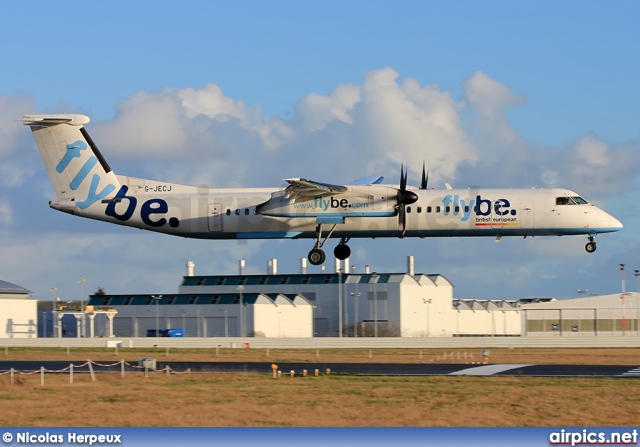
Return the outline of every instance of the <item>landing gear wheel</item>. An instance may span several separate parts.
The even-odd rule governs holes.
[[[326,256],[323,250],[316,248],[314,248],[309,252],[308,257],[309,262],[313,265],[320,265],[325,262]]]
[[[335,257],[339,260],[343,260],[348,259],[351,253],[351,250],[349,246],[343,243],[340,243],[335,247],[334,252]]]
[[[585,248],[588,253],[592,253],[596,251],[596,243],[594,242],[590,242],[586,244]]]

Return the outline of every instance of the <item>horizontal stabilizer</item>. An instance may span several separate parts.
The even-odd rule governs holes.
[[[67,124],[77,126],[82,126],[90,122],[89,117],[83,115],[73,114],[51,114],[47,115],[23,115],[22,122],[26,125],[31,125],[48,126],[60,124]]]

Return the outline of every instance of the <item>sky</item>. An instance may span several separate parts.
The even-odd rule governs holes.
[[[592,255],[585,251],[586,236],[519,238],[458,238],[351,240],[351,263],[360,273],[367,264],[375,272],[405,272],[407,255],[414,255],[416,272],[442,274],[453,283],[456,298],[515,299],[526,297],[576,297],[578,288],[597,295],[621,291],[620,263],[627,264],[627,290],[636,290],[639,248],[640,126],[639,2],[554,1],[520,2],[493,1],[243,2],[160,1],[129,2],[4,2],[0,21],[0,279],[28,288],[36,299],[76,299],[101,287],[109,293],[176,293],[189,261],[194,261],[196,274],[236,274],[240,258],[246,260],[248,274],[266,273],[268,259],[277,258],[279,273],[296,273],[313,240],[200,241],[147,232],[74,217],[48,208],[48,200],[56,199],[30,131],[18,121],[25,114],[76,112],[92,117],[86,128],[116,173],[183,184],[219,187],[283,187],[283,178],[300,177],[341,184],[366,175],[384,175],[387,182],[398,182],[401,162],[409,167],[409,183],[418,185],[423,159],[429,168],[431,186],[502,188],[559,187],[571,189],[618,218],[625,226],[621,232],[597,236],[598,250]],[[329,255],[326,269],[334,268]]]

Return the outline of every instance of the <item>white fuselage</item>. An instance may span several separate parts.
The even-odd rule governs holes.
[[[161,182],[118,176],[120,183],[127,190],[116,200],[98,202],[84,210],[59,202],[52,202],[51,207],[86,217],[158,232],[186,237],[218,239],[315,238],[318,224],[337,224],[332,237],[364,238],[393,237],[399,236],[396,197],[397,187],[384,185],[353,186],[347,193],[294,201],[282,196],[282,188],[217,189],[199,188]],[[557,205],[557,198],[577,196],[574,192],[562,189],[477,189],[425,190],[411,189],[419,196],[416,202],[406,207],[406,237],[504,236],[568,235],[583,234],[592,235],[619,230],[623,226],[618,220],[591,204]]]

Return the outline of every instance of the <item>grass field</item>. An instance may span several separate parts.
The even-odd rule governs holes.
[[[7,375],[0,376],[1,424],[7,426],[586,426],[637,426],[640,410],[640,379],[582,378],[444,377],[361,377],[335,374],[316,377],[283,377],[275,380],[266,374],[218,373],[168,375],[154,372],[146,379],[142,373],[127,373],[124,378],[114,373],[97,373],[95,383],[88,374],[77,374],[72,385],[67,374],[47,374],[43,386],[39,375],[17,375],[13,385]],[[54,359],[78,362],[88,359],[99,361],[124,359],[135,362],[140,356],[155,356],[158,360],[241,361],[317,361],[317,357],[328,362],[351,361],[386,362],[431,362],[444,357],[444,352],[422,352],[403,350],[373,350],[369,359],[369,351],[274,351],[240,350],[189,350],[171,351],[167,358],[165,350],[119,351],[117,358],[111,350],[72,350],[67,357],[66,350],[17,349],[0,354],[7,359]],[[491,363],[640,364],[639,350],[635,349],[605,350],[491,350]],[[445,363],[457,363],[457,351],[448,352]]]

